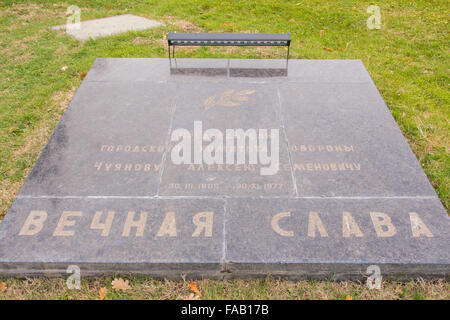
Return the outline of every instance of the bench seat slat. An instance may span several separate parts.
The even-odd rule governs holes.
[[[169,45],[243,45],[274,45],[287,46],[290,42],[290,33],[174,33],[168,32],[168,39]]]

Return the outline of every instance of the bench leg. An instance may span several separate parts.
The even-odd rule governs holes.
[[[175,58],[175,47],[176,46],[172,45],[172,58]],[[170,44],[168,47],[168,51],[169,59],[171,59],[170,46],[171,48]]]
[[[286,65],[286,69],[288,67],[289,53],[290,46],[288,46],[287,52]]]
[[[168,53],[170,65],[171,67],[171,58],[175,58],[175,47],[173,44],[172,49],[172,55],[171,57],[170,47],[172,46],[168,45]]]

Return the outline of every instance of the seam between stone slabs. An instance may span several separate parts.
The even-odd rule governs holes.
[[[160,189],[160,188],[165,167],[166,159],[170,137],[172,130],[173,121],[175,116],[175,112],[177,107],[177,99],[181,90],[182,89],[178,90],[179,84],[177,83],[175,87],[177,92],[172,99],[172,105],[171,116],[169,124],[168,132],[166,136],[165,146],[165,150],[162,157],[162,163],[161,172],[159,178],[156,194],[158,197]]]
[[[281,96],[280,92],[279,87],[277,84],[276,86],[278,101],[278,103],[279,115],[281,123],[281,127],[283,131],[284,139],[286,144],[288,155],[290,167],[292,181],[295,194],[296,197],[298,197],[298,193],[296,179],[293,169],[292,159],[291,154],[291,150],[284,124],[284,118],[282,114]]]
[[[302,81],[297,79],[293,79],[287,80],[281,77],[261,77],[259,81],[253,81],[249,80],[245,81],[250,77],[229,77],[224,76],[219,78],[212,76],[207,79],[195,79],[199,82],[216,83],[220,83],[219,79],[222,80],[236,80],[237,82],[257,84],[265,83],[269,84],[276,83],[290,83],[313,84],[371,84],[371,81],[356,81],[352,82],[338,81]],[[174,83],[172,82],[181,83],[187,82],[193,79],[187,77],[197,77],[195,76],[184,76],[178,75],[170,77],[179,77],[178,79],[170,78],[167,80],[132,80],[135,82],[163,83]],[[128,83],[130,81],[124,80],[86,80],[83,82],[100,83],[119,83],[124,82]]]
[[[222,249],[221,268],[221,272],[226,272],[227,270],[227,263],[226,259],[227,251],[227,245],[226,240],[227,242],[226,235],[226,222],[227,216],[228,204],[227,199],[223,198],[224,203],[223,212],[222,234]]]
[[[352,200],[360,200],[383,199],[440,199],[436,196],[337,196],[331,197],[309,196],[300,196],[296,197],[282,196],[172,196],[120,196],[62,196],[42,195],[38,196],[28,195],[19,195],[15,198],[22,199],[153,199],[157,200],[184,199],[215,199],[213,200],[240,199],[278,199],[291,200],[312,199],[335,200],[333,199]]]

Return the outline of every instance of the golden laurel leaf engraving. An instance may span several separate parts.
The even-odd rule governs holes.
[[[216,95],[211,96],[204,101],[204,107],[203,112],[204,112],[215,106],[233,107],[241,105],[241,102],[255,100],[255,98],[248,96],[255,92],[255,90],[242,90],[235,93],[236,89],[231,89],[222,93],[216,101]]]
[[[204,108],[203,112],[204,112],[214,106],[215,102],[215,99],[216,95],[214,95],[208,98],[204,101]]]

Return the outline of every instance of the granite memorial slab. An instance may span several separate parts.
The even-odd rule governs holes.
[[[63,275],[70,264],[80,266],[82,274],[135,273],[172,278],[184,275],[199,278],[257,277],[269,274],[293,278],[362,279],[370,265],[379,267],[382,276],[427,277],[448,277],[450,261],[449,217],[361,61],[357,60],[290,60],[287,68],[285,60],[206,59],[108,59],[95,61],[0,225],[0,275]]]

